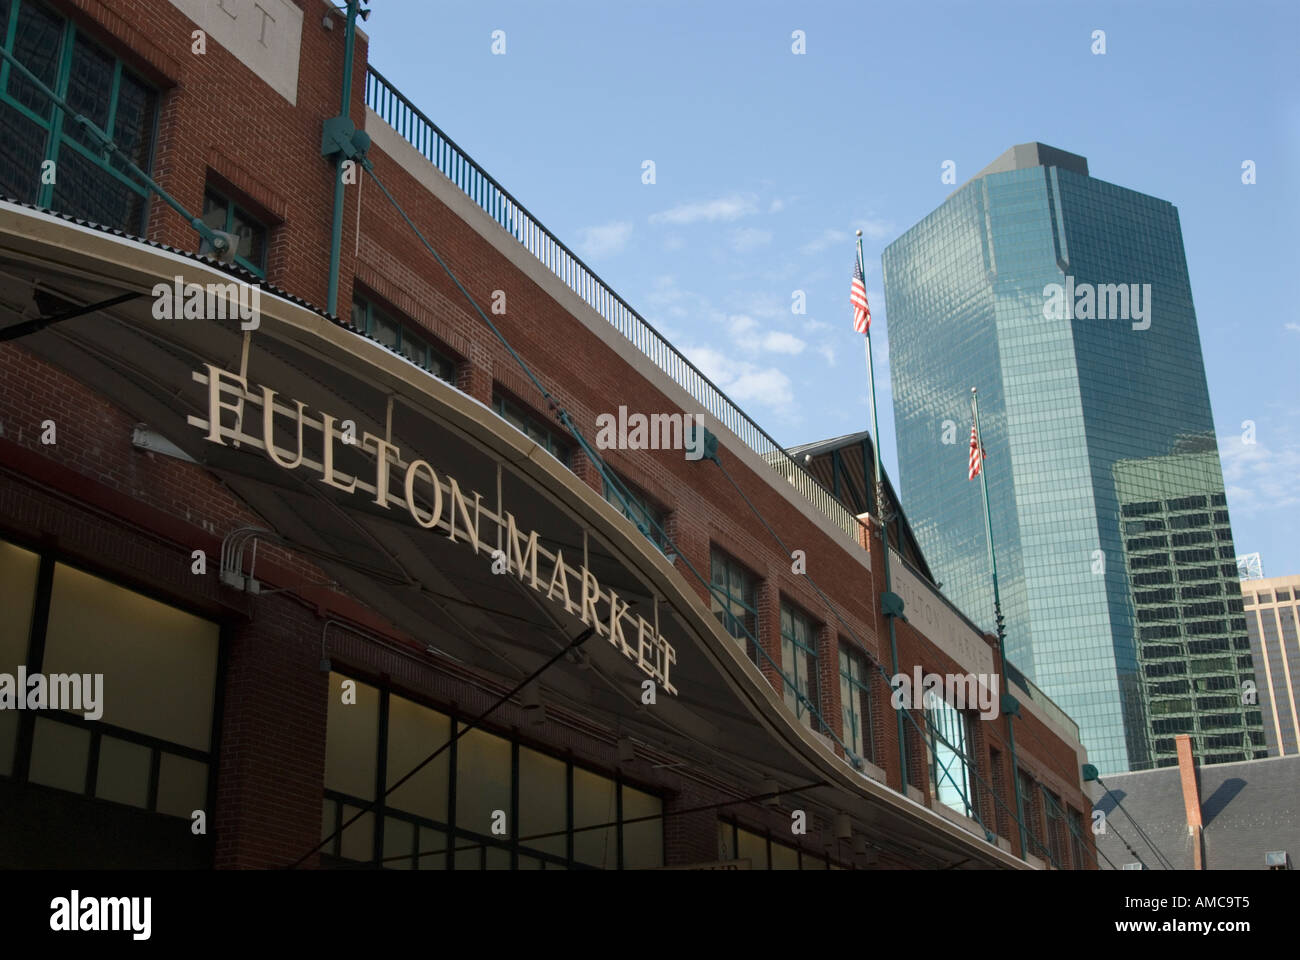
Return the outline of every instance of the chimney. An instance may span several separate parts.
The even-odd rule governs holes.
[[[1191,739],[1189,735],[1182,734],[1175,737],[1180,776],[1185,808],[1185,816],[1189,834],[1193,842],[1193,870],[1204,870],[1202,813],[1197,784],[1195,765],[1192,753]]]

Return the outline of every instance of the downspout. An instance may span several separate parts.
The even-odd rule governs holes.
[[[344,165],[350,158],[347,150],[337,149],[337,132],[341,127],[349,137],[354,129],[350,117],[350,106],[357,16],[361,0],[347,0],[347,14],[340,116],[327,121],[322,150],[324,156],[335,155],[334,198],[328,282],[327,312],[333,317],[338,317],[338,296],[344,205]]]

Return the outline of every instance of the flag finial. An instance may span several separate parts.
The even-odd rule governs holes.
[[[860,229],[856,230],[856,236],[861,237],[862,235],[862,231],[863,230]]]

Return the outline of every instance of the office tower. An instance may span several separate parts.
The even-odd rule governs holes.
[[[1300,650],[1296,627],[1300,624],[1300,575],[1247,579],[1242,586],[1251,649],[1255,664],[1258,693],[1258,708],[1263,715],[1265,740],[1269,755],[1294,756],[1300,749],[1300,716],[1297,705],[1300,694]]]
[[[1177,210],[1171,203],[1090,177],[1086,158],[1032,142],[1009,149],[887,248],[883,260],[902,496],[928,561],[952,598],[982,626],[993,628],[993,604],[979,484],[967,480],[971,387],[977,387],[1009,657],[1080,724],[1090,758],[1103,772],[1174,765],[1173,735],[1190,732],[1204,760],[1247,759],[1249,733],[1262,731],[1258,707],[1241,703],[1242,681],[1254,680],[1204,368]]]

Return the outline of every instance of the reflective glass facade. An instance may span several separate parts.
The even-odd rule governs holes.
[[[1239,596],[1209,400],[1177,211],[1170,203],[1089,177],[1083,157],[1057,166],[1026,165],[976,177],[886,249],[883,260],[902,498],[929,564],[948,595],[980,625],[993,630],[993,605],[979,483],[967,481],[971,387],[977,387],[994,535],[1010,659],[1079,723],[1090,760],[1104,772],[1152,767],[1166,756],[1157,752],[1139,627],[1161,623],[1178,635],[1166,637],[1184,667],[1192,656],[1190,622],[1215,619],[1212,636],[1233,648],[1222,676],[1249,676],[1249,650],[1239,666],[1237,640],[1246,630],[1227,610],[1227,599]],[[1177,591],[1184,568],[1206,567],[1206,582],[1218,584],[1224,611],[1213,616],[1184,611],[1182,594],[1160,602],[1158,619],[1136,595],[1133,577],[1147,554],[1126,551],[1124,504],[1159,503],[1160,517],[1170,518],[1169,501],[1195,495],[1208,499],[1196,522],[1176,532],[1210,537],[1211,558],[1203,562],[1168,543],[1164,567]],[[1253,728],[1239,707],[1233,727],[1242,734]],[[1193,703],[1187,722],[1200,734],[1199,712]]]

